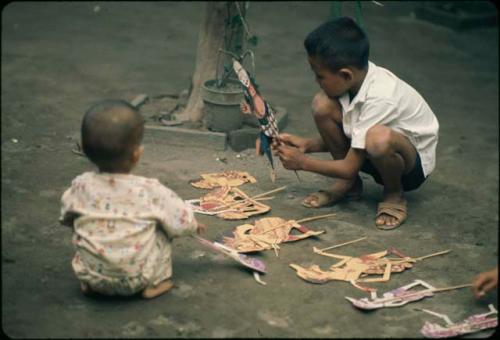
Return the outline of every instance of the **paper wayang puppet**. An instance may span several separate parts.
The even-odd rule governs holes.
[[[280,248],[278,244],[286,242],[296,241],[324,233],[324,230],[320,231],[313,231],[304,226],[300,225],[298,221],[292,220],[287,220],[277,217],[269,217],[260,219],[255,221],[254,225],[250,224],[246,224],[236,227],[233,233],[233,237],[224,237],[223,241],[225,245],[235,249],[240,253],[255,252],[270,249],[274,249],[277,256]],[[297,231],[298,233],[292,235],[292,231]]]
[[[265,196],[275,192],[284,190],[286,186],[281,187],[252,197],[249,196],[240,189],[234,187],[224,186],[213,189],[199,199],[186,200],[190,204],[194,212],[209,215],[215,215],[220,218],[230,220],[245,219],[252,216],[262,214],[271,210],[271,207],[260,202],[262,200],[272,199],[273,197]]]
[[[415,263],[429,257],[445,254],[449,252],[450,250],[440,252],[417,258],[412,258],[403,254],[395,248],[390,248],[384,251],[369,254],[358,257],[345,256],[328,253],[323,249],[318,249],[313,247],[314,252],[318,254],[341,260],[331,266],[328,271],[324,271],[317,265],[313,265],[308,268],[302,267],[296,264],[290,264],[290,266],[297,271],[297,275],[308,282],[315,283],[324,283],[333,280],[337,280],[348,281],[354,286],[364,291],[374,291],[377,289],[362,286],[358,283],[365,282],[385,282],[389,280],[392,272],[402,272],[407,269],[412,268]],[[396,255],[399,258],[386,258],[388,254]],[[373,277],[373,275],[378,275],[378,277]]]
[[[275,111],[272,107],[261,95],[258,90],[254,79],[250,77],[248,73],[239,62],[233,59],[233,68],[243,88],[244,97],[244,101],[241,106],[242,112],[248,114],[254,114],[258,120],[261,129],[257,150],[267,156],[271,167],[271,178],[274,183],[276,176],[271,147],[272,140],[277,137],[279,133],[275,117]]]
[[[498,312],[491,303],[489,306],[489,312],[481,314],[475,314],[460,322],[456,323],[452,322],[447,315],[434,312],[426,309],[421,310],[425,312],[443,319],[447,324],[444,326],[426,321],[421,329],[421,333],[427,338],[443,338],[454,337],[465,334],[478,332],[482,330],[497,327],[498,323]],[[488,317],[493,314],[495,316]]]
[[[201,174],[202,180],[194,180],[189,183],[196,188],[205,189],[211,189],[223,186],[236,187],[246,183],[257,183],[256,179],[247,172],[231,170],[228,170],[223,172],[217,173],[213,173]]]
[[[347,297],[345,298],[349,301],[357,308],[365,310],[370,310],[388,307],[398,307],[406,305],[408,303],[421,300],[427,297],[432,297],[435,293],[470,287],[472,284],[466,284],[455,286],[440,288],[436,288],[424,281],[420,280],[414,280],[412,283],[384,293],[382,297],[378,297],[376,291],[371,291],[371,297],[358,299]],[[422,286],[426,289],[414,289]]]

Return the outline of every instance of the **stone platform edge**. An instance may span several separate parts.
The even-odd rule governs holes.
[[[220,151],[224,151],[229,146],[236,151],[241,151],[245,149],[254,147],[260,128],[245,125],[240,129],[231,131],[227,133],[220,132],[206,131],[176,127],[171,127],[147,124],[145,126],[144,142],[147,143],[184,146],[205,148]],[[286,126],[288,122],[288,114],[286,108],[277,106],[276,109],[276,119],[279,131],[282,131]]]

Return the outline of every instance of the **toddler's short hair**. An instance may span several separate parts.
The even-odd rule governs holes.
[[[359,69],[363,69],[368,65],[369,49],[369,41],[364,31],[349,17],[341,17],[324,23],[308,34],[304,42],[305,49],[310,57],[319,57],[326,67],[335,72],[342,68],[349,66],[353,66]]]
[[[113,172],[121,169],[131,158],[133,151],[141,144],[144,132],[144,121],[138,110],[134,106],[123,100],[104,100],[91,106],[85,114],[82,122],[81,131],[82,148],[86,156],[103,171]]]

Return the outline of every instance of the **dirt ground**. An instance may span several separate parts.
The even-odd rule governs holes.
[[[449,254],[423,261],[407,272],[394,275],[389,282],[373,284],[381,293],[420,278],[437,287],[467,283],[478,273],[498,265],[498,194],[499,190],[498,115],[498,27],[458,32],[416,19],[412,13],[419,2],[384,2],[383,8],[367,1],[363,4],[364,24],[371,41],[371,61],[387,68],[415,87],[431,105],[441,124],[436,169],[420,189],[407,195],[410,217],[401,228],[386,232],[374,228],[374,215],[382,190],[371,178],[364,176],[364,199],[317,210],[309,210],[298,203],[308,193],[331,184],[330,179],[300,171],[301,183],[292,172],[279,168],[276,184],[270,181],[266,160],[253,156],[254,150],[220,152],[151,143],[145,145],[145,156],[134,173],[158,178],[185,199],[199,197],[201,192],[187,183],[202,173],[227,169],[248,170],[259,182],[242,188],[252,195],[284,185],[288,188],[271,201],[272,211],[267,216],[298,218],[335,212],[336,218],[307,224],[311,229],[327,231],[318,238],[282,245],[279,258],[270,250],[257,256],[268,265],[267,286],[258,285],[251,274],[234,263],[201,247],[190,238],[177,239],[173,246],[175,290],[154,300],[83,297],[69,264],[73,254],[70,229],[58,225],[60,197],[76,175],[93,168],[90,162],[70,152],[78,138],[82,115],[91,103],[106,98],[132,99],[138,94],[177,94],[186,89],[193,70],[202,2],[13,2],[2,11],[2,127],[1,131],[2,171],[2,330],[13,338],[154,337],[421,337],[419,331],[425,320],[442,321],[417,309],[425,308],[449,315],[454,322],[486,310],[489,303],[498,306],[497,291],[477,302],[468,289],[444,293],[403,307],[364,313],[353,308],[344,296],[361,297],[366,295],[344,281],[317,285],[302,281],[288,265],[294,263],[305,265],[316,263],[324,268],[334,262],[312,253],[312,246],[323,247],[366,236],[367,240],[337,249],[338,254],[360,255],[394,246],[412,257],[452,248]],[[256,54],[257,80],[268,99],[289,110],[288,132],[311,136],[316,133],[309,109],[311,98],[318,89],[304,55],[303,38],[328,17],[330,2],[252,2],[248,14],[249,27],[259,38]],[[240,224],[201,215],[200,220],[209,225],[206,238],[215,239]],[[354,15],[353,4],[346,4],[346,14]],[[474,338],[490,336],[491,331],[474,334]],[[226,158],[226,164],[216,160]]]

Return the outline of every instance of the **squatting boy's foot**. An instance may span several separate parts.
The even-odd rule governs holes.
[[[378,229],[389,230],[394,229],[398,227],[403,224],[407,217],[407,203],[405,199],[401,196],[397,197],[386,197],[384,201],[380,202],[377,209],[377,213],[375,223]]]
[[[341,180],[337,180],[337,183],[333,186],[331,190],[321,190],[317,192],[313,193],[309,195],[302,201],[302,205],[307,207],[314,208],[319,208],[333,205],[344,199],[357,200],[361,198],[362,191],[363,189],[362,185],[362,181],[359,176],[353,184],[349,183],[351,181]]]
[[[158,296],[165,293],[174,287],[173,282],[169,279],[168,279],[161,282],[157,285],[148,287],[143,290],[142,295],[143,298],[150,299]]]

